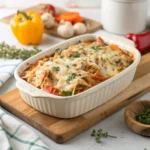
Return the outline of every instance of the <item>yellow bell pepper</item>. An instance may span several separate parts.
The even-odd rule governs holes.
[[[26,12],[28,13],[22,11],[18,11],[16,15],[11,19],[10,23],[12,31],[15,36],[20,43],[26,45],[31,44],[35,44],[36,45],[41,43],[39,42],[41,42],[44,30],[44,25],[42,20],[39,14],[35,12],[31,11]]]

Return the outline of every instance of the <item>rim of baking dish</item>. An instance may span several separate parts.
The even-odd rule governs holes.
[[[27,67],[24,68],[23,66],[26,66],[30,64],[34,63],[39,59],[45,56],[46,56],[46,52],[53,51],[57,50],[56,49],[61,47],[61,46],[66,44],[65,48],[66,47],[68,47],[70,42],[78,43],[80,39],[82,41],[86,39],[95,39],[99,36],[97,35],[90,34],[86,34],[84,35],[78,36],[62,42],[51,47],[50,47],[43,51],[37,54],[26,60],[18,66],[15,70],[15,71],[14,75],[17,81],[17,82],[16,86],[21,90],[30,95],[34,97],[45,97],[54,99],[58,100],[62,99],[63,100],[72,100],[77,97],[79,98],[87,96],[92,93],[95,92],[101,88],[106,86],[120,78],[126,74],[133,69],[137,67],[137,66],[140,61],[141,54],[139,52],[133,45],[129,44],[129,40],[126,39],[121,37],[119,39],[115,40],[112,35],[108,37],[109,36],[98,35],[103,39],[105,43],[112,44],[114,43],[123,49],[127,50],[133,54],[134,56],[134,62],[128,67],[124,70],[118,74],[105,81],[94,86],[78,94],[70,96],[60,96],[54,95],[44,91],[44,90],[37,88],[29,83],[22,79],[19,75],[20,70],[24,71]],[[55,52],[51,52],[50,56],[52,54]],[[64,49],[60,50],[63,51],[63,50]]]

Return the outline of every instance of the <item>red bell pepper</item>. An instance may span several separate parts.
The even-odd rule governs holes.
[[[44,89],[43,90],[49,93],[56,95],[58,95],[59,91],[58,89],[52,86],[46,86],[42,88]]]
[[[91,74],[91,76],[92,78],[97,80],[104,81],[110,78],[111,77],[102,77],[99,75],[95,74]]]
[[[145,51],[150,50],[150,32],[144,32],[146,33],[135,34],[131,33],[126,35],[125,37],[131,40],[135,43],[136,48],[142,53],[147,52]]]

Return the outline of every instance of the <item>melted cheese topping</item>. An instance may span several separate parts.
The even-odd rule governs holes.
[[[28,82],[37,87],[45,90],[50,93],[58,95],[62,95],[67,96],[79,93],[115,75],[119,73],[130,65],[133,61],[133,55],[125,50],[121,50],[118,46],[114,45],[106,45],[102,39],[98,38],[98,40],[93,42],[82,42],[76,45],[71,46],[67,49],[60,52],[56,52],[54,56],[47,57],[39,60],[36,64],[31,65],[27,70],[25,70],[21,76],[24,79]]]

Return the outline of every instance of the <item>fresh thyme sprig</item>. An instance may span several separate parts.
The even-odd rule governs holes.
[[[108,134],[108,132],[103,132],[103,130],[101,129],[97,130],[97,131],[94,129],[91,134],[91,136],[95,137],[96,142],[98,143],[102,142],[101,141],[102,136],[104,138],[110,137],[113,138],[118,138],[114,136]]]
[[[9,45],[4,42],[3,42],[1,43],[0,44],[0,58],[9,59],[22,59],[24,60],[40,52],[41,50],[34,46],[33,48],[29,50],[24,48],[23,49],[19,48],[14,47],[16,46],[11,46]]]

